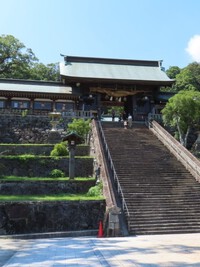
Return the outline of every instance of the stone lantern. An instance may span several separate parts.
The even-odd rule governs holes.
[[[54,143],[52,144],[59,143],[61,141],[61,137],[59,131],[57,130],[57,126],[61,117],[61,113],[60,112],[56,112],[56,110],[53,110],[55,111],[49,113],[49,116],[51,120],[50,123],[52,126],[52,128],[50,132],[49,131],[48,139],[48,143]]]
[[[76,145],[81,143],[83,142],[83,138],[78,135],[75,131],[73,131],[69,133],[63,138],[63,141],[67,141],[68,142],[69,156],[69,179],[74,179],[75,173],[75,151]]]
[[[61,114],[60,112],[56,112],[56,110],[53,110],[55,111],[49,113],[49,117],[51,118],[50,124],[51,122],[52,127],[51,131],[57,131],[57,126],[59,122],[60,117],[61,119]]]

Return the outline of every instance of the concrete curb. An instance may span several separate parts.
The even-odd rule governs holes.
[[[0,239],[34,239],[53,238],[70,237],[75,237],[92,236],[97,236],[98,232],[98,230],[84,230],[82,231],[75,231],[57,232],[39,233],[26,234],[8,235],[2,235],[1,234]]]

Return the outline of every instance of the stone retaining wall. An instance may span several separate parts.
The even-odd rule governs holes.
[[[3,195],[39,195],[58,194],[62,194],[66,193],[71,194],[80,194],[87,193],[90,187],[94,186],[95,184],[95,180],[91,181],[68,181],[56,181],[56,178],[55,181],[22,181],[24,182],[16,181],[17,182],[9,181],[1,181],[0,179],[0,194]]]
[[[13,143],[17,144],[24,143],[48,143],[49,135],[52,128],[49,116],[34,116],[30,115],[26,116],[16,115],[0,114],[0,143]],[[66,126],[68,121],[63,119],[62,119],[58,127],[59,132],[61,136],[61,140],[65,136],[66,132]]]
[[[10,144],[0,144],[0,155],[18,155],[27,154],[40,155],[44,155],[49,156],[54,147],[54,145],[52,144],[22,144],[18,145]],[[85,156],[89,155],[90,148],[89,145],[77,145],[75,151],[75,155],[78,156]]]
[[[36,202],[8,202],[0,203],[0,235],[18,234],[39,233],[66,231],[92,230],[98,229],[99,221],[103,220],[105,211],[105,201],[73,201],[43,202],[38,201]]]
[[[40,177],[49,177],[52,170],[57,169],[62,170],[67,178],[69,175],[69,158],[56,159],[43,157],[41,158],[29,158],[20,160],[16,158],[12,159],[2,157],[0,160],[0,175],[5,175],[10,176],[12,175],[17,176]],[[89,158],[75,158],[75,177],[93,177],[93,157]]]

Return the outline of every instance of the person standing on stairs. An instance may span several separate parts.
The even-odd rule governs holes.
[[[127,120],[127,116],[125,111],[123,111],[122,117],[123,121],[126,121]]]
[[[101,169],[101,165],[98,165],[97,169],[96,167],[95,174],[96,182],[97,184],[100,180]]]
[[[112,121],[116,120],[115,119],[115,111],[116,110],[112,109]]]
[[[129,113],[128,120],[128,127],[131,128],[132,128],[132,117]]]
[[[128,124],[127,120],[124,120],[124,129],[127,129]]]

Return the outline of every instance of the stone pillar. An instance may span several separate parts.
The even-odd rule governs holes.
[[[75,141],[71,141],[71,144],[68,144],[69,150],[69,179],[74,179],[75,175],[75,143],[72,143]]]
[[[120,228],[119,223],[119,216],[121,212],[121,209],[120,208],[116,206],[112,206],[108,211],[109,211],[108,226],[108,231],[107,235],[109,236],[113,236],[114,237],[119,236],[119,232]]]
[[[70,154],[69,165],[69,177],[70,179],[74,179],[75,173],[75,149],[76,145],[81,143],[82,142],[83,142],[82,136],[81,138],[76,132],[73,131],[69,133],[63,138],[63,141],[67,141],[68,142],[69,156]]]

